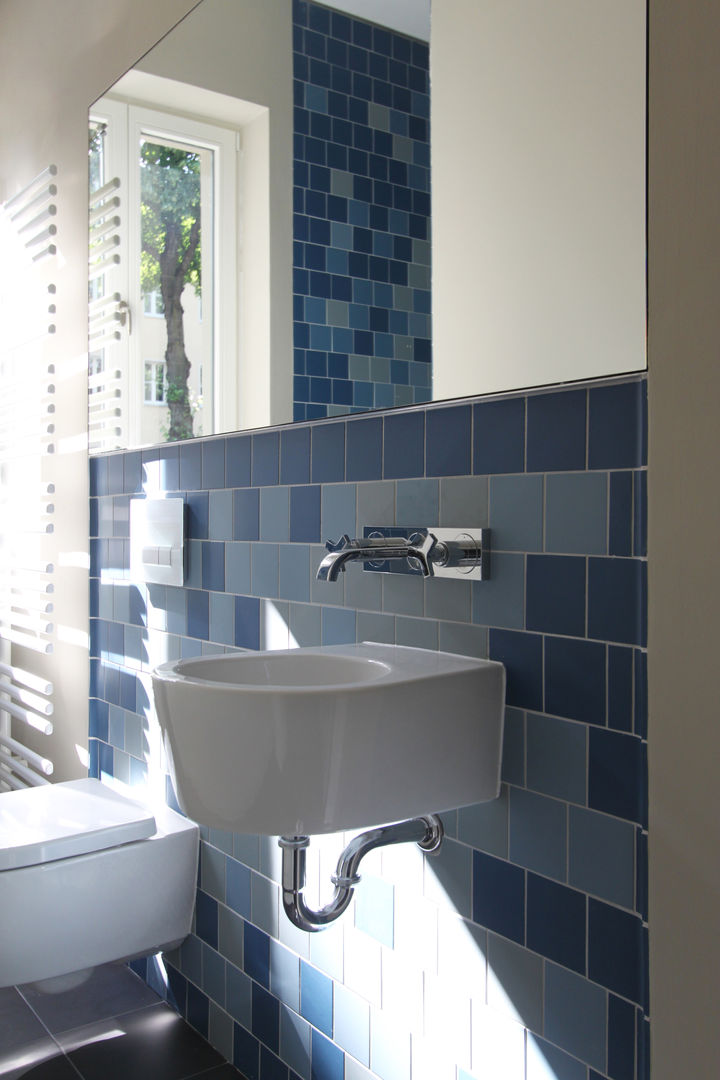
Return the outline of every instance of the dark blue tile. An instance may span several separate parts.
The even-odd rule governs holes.
[[[257,983],[252,984],[252,1030],[254,1036],[275,1053],[279,1051],[279,1000]]]
[[[270,1050],[265,1046],[261,1046],[260,1051],[261,1064],[260,1064],[262,1080],[289,1080],[288,1073],[288,1067]]]
[[[89,737],[108,742],[108,704],[106,702],[91,698],[89,704]]]
[[[344,1055],[341,1049],[317,1031],[312,1030],[311,1039],[311,1080],[343,1080],[344,1074]]]
[[[259,1051],[260,1045],[257,1039],[240,1025],[235,1022],[233,1036],[233,1064],[241,1073],[245,1080],[259,1080],[260,1076],[259,1067]]]
[[[428,410],[426,416],[426,476],[443,476],[466,475],[471,472],[471,442],[472,414],[470,405],[463,405]]]
[[[197,890],[196,899],[196,932],[199,937],[214,949],[218,949],[218,904],[216,900],[201,890]]]
[[[209,998],[189,981],[186,987],[186,997],[187,1021],[193,1027],[207,1040],[209,1024]]]
[[[603,468],[615,469],[624,468],[635,468],[646,464],[647,388],[645,380],[624,384],[592,387],[589,392],[589,429],[588,452],[589,469]]]
[[[328,1036],[332,1036],[333,1024],[333,991],[332,980],[322,973],[305,962],[301,960],[300,965],[300,1012],[305,1019]]]
[[[586,899],[584,894],[575,890],[528,872],[527,887],[527,947],[541,955],[581,974],[585,973],[585,957]]]
[[[124,476],[123,489],[126,494],[134,494],[142,491],[142,457],[140,451],[133,451],[125,454],[123,458],[123,472]]]
[[[252,482],[254,486],[265,486],[277,484],[279,479],[279,449],[280,443],[279,432],[271,431],[252,435]]]
[[[208,535],[209,513],[209,500],[208,493],[203,491],[196,491],[187,493],[186,500],[186,539],[206,539]]]
[[[281,432],[280,455],[280,479],[282,484],[307,484],[310,480],[310,437],[311,433],[309,427],[295,427],[285,429]]]
[[[209,593],[190,588],[187,592],[187,614],[188,636],[204,640],[209,638]]]
[[[526,595],[526,628],[531,630],[576,636],[585,635],[585,559],[571,556],[527,555]]]
[[[95,497],[103,496],[109,493],[108,480],[108,457],[90,457],[89,462],[89,487],[90,495]]]
[[[645,1005],[644,950],[644,940],[642,923],[638,916],[589,897],[588,918],[588,977],[613,992],[641,1005]]]
[[[107,460],[107,490],[109,494],[122,494],[124,490],[124,470],[123,453],[110,455]]]
[[[558,392],[530,396],[527,401],[527,471],[534,472],[583,469],[585,465],[586,419],[586,390],[564,390]]]
[[[612,556],[632,556],[633,498],[633,484],[632,473],[628,471],[610,473],[610,482],[609,519],[608,553]]]
[[[382,477],[382,419],[377,417],[347,423],[346,460],[346,479],[350,481],[377,480]]]
[[[202,545],[202,588],[206,590],[223,592],[225,588],[225,546],[222,542],[204,541]]]
[[[235,859],[229,857],[226,861],[226,897],[227,905],[244,918],[249,919],[251,907],[251,873],[250,869]]]
[[[539,711],[542,711],[543,661],[543,651],[542,636],[507,630],[491,629],[489,635],[489,655],[491,659],[500,661],[505,665],[507,674],[506,700],[508,705]]]
[[[425,415],[423,410],[384,417],[383,478],[390,479],[420,477],[424,476],[425,426]]]
[[[478,851],[473,851],[473,921],[524,945],[525,901],[525,871],[505,861]]]
[[[596,725],[604,725],[606,712],[606,661],[605,646],[600,643],[564,638],[547,637],[545,643],[545,712]]]
[[[647,739],[648,714],[647,653],[635,649],[634,662],[634,671],[635,675],[634,688],[634,709],[635,715],[634,728],[635,734],[644,739]]]
[[[493,402],[483,402],[473,406],[473,470],[474,474],[510,473],[523,471],[525,462],[525,398],[521,397]]]
[[[266,989],[269,989],[269,958],[270,948],[268,935],[247,921],[244,925],[244,970],[247,975]]]
[[[647,806],[647,773],[645,744],[635,736],[592,728],[589,733],[588,804],[591,808],[646,826]]]
[[[311,462],[311,478],[313,483],[340,482],[345,479],[345,422],[336,422],[334,423],[316,425],[312,427]]]
[[[257,488],[237,489],[233,493],[233,539],[238,540],[259,540],[259,492]]]
[[[251,597],[235,596],[235,646],[256,650],[260,648],[260,602],[258,598]]]
[[[630,559],[590,558],[588,573],[588,636],[607,641],[644,646],[647,640],[647,564],[643,561]]]
[[[647,471],[638,471],[634,474],[633,493],[633,547],[632,554],[637,557],[643,557],[647,555]]]
[[[634,1080],[634,1061],[636,1034],[635,1029],[635,1008],[630,1003],[610,994],[608,1000],[608,1056],[607,1063],[608,1075],[614,1080]]]
[[[649,891],[648,838],[647,832],[637,829],[636,856],[636,909],[644,921],[648,921]]]
[[[321,490],[320,485],[314,485],[299,486],[290,488],[290,542],[318,543],[320,538]]]
[[[185,491],[201,489],[203,485],[202,480],[202,443],[197,442],[183,443],[179,448],[179,476],[180,488]]]
[[[636,1056],[637,1064],[637,1080],[650,1080],[650,1027],[649,1020],[638,1010],[636,1016],[637,1038]]]
[[[220,438],[207,441],[202,443],[202,488],[225,488],[225,439]]]
[[[530,1054],[532,1048],[535,1052],[537,1061],[542,1063],[539,1071],[537,1063],[532,1071],[533,1076],[541,1075],[554,1080],[606,1080],[591,1069],[588,1071],[585,1065],[580,1061],[538,1035],[529,1033],[528,1046],[528,1075],[530,1075],[531,1065]]]
[[[615,731],[633,732],[633,649],[617,646],[608,646],[608,726]]]

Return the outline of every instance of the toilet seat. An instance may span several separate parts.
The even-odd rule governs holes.
[[[7,792],[0,795],[0,871],[16,869],[98,851],[153,836],[157,830],[155,818],[148,809],[119,794],[97,780],[88,778]]]

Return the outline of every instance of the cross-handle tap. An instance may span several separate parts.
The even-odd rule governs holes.
[[[433,567],[432,554],[438,542],[431,532],[418,532],[408,539],[396,537],[373,537],[360,540],[352,539],[345,533],[337,543],[329,541],[325,544],[328,553],[321,562],[317,572],[317,579],[331,582],[336,580],[339,573],[345,569],[345,564],[351,561],[374,562],[382,562],[389,559],[415,559],[425,577],[433,575]]]

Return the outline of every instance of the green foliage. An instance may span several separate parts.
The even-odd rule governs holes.
[[[179,283],[181,292],[184,285],[191,284],[198,295],[201,290],[201,252],[199,240],[193,238],[193,226],[197,227],[200,217],[200,156],[190,151],[146,141],[141,144],[140,153],[141,201],[141,287],[144,294],[161,288],[163,275],[170,269],[179,270],[184,260],[188,262]],[[169,237],[173,238],[172,251],[168,245]],[[173,266],[166,265],[171,257]]]

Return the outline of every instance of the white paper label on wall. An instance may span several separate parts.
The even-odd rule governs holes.
[[[153,583],[179,585],[184,584],[184,504],[182,499],[137,499],[130,500],[130,571],[133,579]]]

